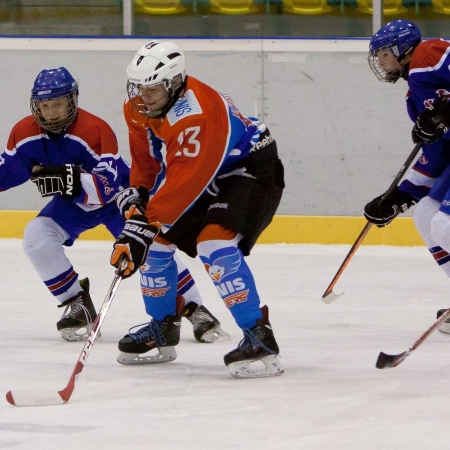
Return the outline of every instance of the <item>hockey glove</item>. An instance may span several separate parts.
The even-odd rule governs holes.
[[[65,198],[72,199],[80,195],[82,191],[82,186],[80,174],[81,172],[80,168],[69,164],[64,165],[46,166],[33,166],[31,180],[35,183],[42,197],[47,197],[56,195],[60,195]]]
[[[415,199],[405,192],[400,191],[397,186],[386,198],[382,200],[382,196],[377,197],[367,204],[364,209],[364,216],[369,222],[374,224],[379,228],[387,226],[398,214],[403,213],[416,203]]]
[[[123,278],[127,278],[134,274],[141,265],[145,263],[149,249],[155,238],[159,232],[159,228],[155,223],[149,224],[147,218],[142,215],[135,215],[126,221],[123,230],[115,242],[110,262],[114,267],[118,267],[121,255],[125,254],[128,260],[128,266],[123,273]]]
[[[119,209],[124,220],[127,220],[134,215],[145,215],[146,208],[149,198],[148,192],[145,188],[141,187],[137,188],[131,187],[120,191],[116,198],[116,204]]]
[[[412,139],[414,143],[422,142],[425,144],[431,144],[439,139],[449,130],[450,124],[450,103],[448,98],[444,97],[440,97],[433,101],[432,106],[424,110],[418,117],[412,131]]]

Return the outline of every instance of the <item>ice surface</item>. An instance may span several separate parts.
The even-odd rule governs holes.
[[[271,320],[281,351],[285,375],[267,379],[237,380],[230,377],[222,356],[236,346],[243,336],[218,296],[199,261],[183,257],[196,279],[206,305],[221,321],[232,340],[211,344],[199,344],[194,339],[190,322],[184,320],[177,361],[155,366],[123,366],[116,362],[118,340],[133,326],[148,321],[139,292],[138,276],[122,282],[103,325],[101,338],[96,342],[69,402],[58,406],[18,408],[7,404],[6,391],[26,388],[58,391],[66,386],[83,345],[79,342],[67,343],[61,339],[55,325],[61,312],[23,253],[20,240],[0,240],[1,316],[2,320],[0,382],[0,449],[25,450],[52,450],[193,449],[232,450],[299,449],[303,450],[450,449],[449,419],[450,337],[436,332],[396,369],[377,370],[374,365],[380,351],[395,354],[407,350],[433,322],[437,309],[450,307],[449,291],[450,282],[423,247],[412,248],[361,246],[333,290],[346,293],[328,306],[320,299],[349,250],[349,246],[291,245],[258,245],[247,260],[255,275],[262,300],[269,305]],[[108,262],[111,251],[111,242],[78,241],[67,253],[81,277],[89,276],[94,303],[100,307],[115,272]]]

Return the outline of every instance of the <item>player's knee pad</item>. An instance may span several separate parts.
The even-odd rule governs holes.
[[[425,197],[419,201],[415,208],[413,219],[416,228],[425,242],[428,248],[433,247],[437,245],[433,237],[431,229],[431,223],[434,217],[439,210],[440,204],[438,201],[434,200],[429,197]]]
[[[450,253],[450,215],[447,214],[439,210],[434,216],[431,222],[431,234],[433,239],[436,243],[439,246],[447,252]]]
[[[51,248],[55,246],[62,246],[69,237],[68,233],[52,219],[47,217],[37,217],[28,223],[27,227],[25,228],[23,242],[23,248],[26,254],[37,252]]]

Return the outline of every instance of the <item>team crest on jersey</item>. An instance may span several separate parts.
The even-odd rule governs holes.
[[[225,277],[236,272],[241,264],[240,253],[237,249],[236,252],[230,255],[223,256],[216,259],[210,264],[204,264],[207,272],[214,282],[218,283]]]
[[[428,160],[425,155],[422,154],[418,159],[419,162],[424,165],[428,163]]]
[[[450,96],[450,92],[444,89],[439,89],[435,92],[439,96],[437,97],[442,97],[449,98]],[[424,102],[424,106],[427,108],[431,108],[433,104],[435,99],[433,98],[429,98],[431,99],[426,99]]]
[[[193,91],[189,89],[185,94],[183,98],[181,98],[176,102],[167,115],[167,118],[171,126],[172,126],[180,120],[185,117],[197,114],[202,114],[202,110],[198,101]]]

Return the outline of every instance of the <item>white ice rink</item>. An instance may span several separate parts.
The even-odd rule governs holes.
[[[61,312],[24,255],[20,240],[0,240],[1,323],[0,406],[0,449],[25,450],[79,450],[168,449],[255,450],[278,449],[327,450],[450,449],[450,337],[435,332],[397,368],[381,370],[374,368],[379,351],[395,354],[407,350],[434,321],[437,309],[450,307],[450,283],[424,247],[410,248],[361,246],[333,290],[346,294],[328,306],[320,298],[349,250],[348,246],[292,245],[257,245],[248,261],[257,281],[262,299],[269,305],[271,320],[280,348],[285,371],[283,376],[265,379],[237,380],[230,377],[222,356],[236,346],[242,336],[198,261],[184,258],[196,278],[207,307],[221,320],[223,326],[232,336],[230,341],[212,344],[196,344],[189,321],[184,320],[177,361],[155,366],[123,366],[116,362],[118,340],[133,326],[146,321],[137,276],[122,282],[103,325],[102,337],[95,343],[69,403],[58,406],[20,408],[9,405],[5,399],[6,391],[25,388],[60,390],[66,386],[84,343],[63,342],[55,326]],[[114,275],[113,268],[108,264],[112,243],[79,241],[66,251],[81,276],[89,276],[94,302],[99,309]]]

